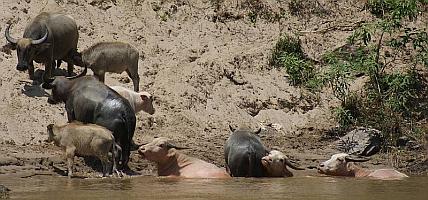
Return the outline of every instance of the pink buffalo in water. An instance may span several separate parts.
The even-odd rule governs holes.
[[[140,147],[138,151],[141,156],[146,159],[153,162],[157,164],[158,174],[160,176],[179,177],[188,178],[229,178],[229,176],[224,169],[218,167],[213,164],[204,161],[184,154],[176,150],[185,149],[184,148],[178,147],[170,143],[168,139],[163,137],[155,139],[151,142],[147,144]]]
[[[377,179],[389,180],[394,179],[400,179],[404,178],[408,176],[394,169],[381,169],[371,170],[362,168],[354,164],[354,162],[364,162],[370,160],[367,158],[356,158],[349,155],[345,153],[340,153],[334,155],[328,160],[319,164],[318,168],[318,172],[322,174],[330,175],[335,176],[360,177],[367,177]]]

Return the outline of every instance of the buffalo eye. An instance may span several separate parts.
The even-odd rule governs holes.
[[[162,144],[157,145],[162,148],[164,148],[164,146],[166,145]]]

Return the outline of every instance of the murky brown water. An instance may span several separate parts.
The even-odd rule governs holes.
[[[330,199],[381,200],[385,199],[392,200],[405,200],[428,199],[428,177],[413,177],[398,181],[382,181],[363,179],[320,177],[310,177],[306,176],[281,179],[251,179],[241,178],[226,180],[176,179],[149,177],[137,177],[122,179],[109,178],[103,179],[69,179],[65,177],[40,176],[31,178],[19,179],[21,178],[1,179],[0,183],[9,187],[12,191],[10,195],[10,199],[50,199],[54,200],[69,199],[182,199],[289,199],[297,200],[302,199],[314,199],[319,200]]]

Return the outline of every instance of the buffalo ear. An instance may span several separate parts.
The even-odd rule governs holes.
[[[16,50],[17,46],[17,44],[12,43],[8,43],[6,44],[2,47],[2,51],[6,52],[10,52],[10,50]]]
[[[140,94],[140,96],[143,101],[146,101],[150,98],[148,96],[144,94]]]
[[[168,149],[167,157],[169,158],[175,156],[175,155],[177,151],[176,149]]]
[[[229,123],[229,128],[232,133],[236,131],[236,128],[232,127]]]
[[[50,124],[47,126],[47,130],[50,131],[51,131],[54,125],[55,124]]]

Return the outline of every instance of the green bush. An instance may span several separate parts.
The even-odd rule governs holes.
[[[300,85],[308,82],[314,75],[314,71],[313,67],[304,60],[294,55],[290,54],[283,54],[280,58],[281,63],[286,70],[289,76],[290,82],[291,80],[292,85]]]
[[[270,65],[280,68],[284,68],[288,74],[292,85],[306,85],[315,87],[315,84],[318,84],[318,80],[314,79],[315,75],[314,67],[311,62],[307,59],[305,57],[301,47],[301,43],[299,39],[286,35],[282,36],[278,41],[275,46],[275,47],[272,51],[272,55],[270,61]],[[311,82],[308,84],[306,83]]]
[[[380,18],[383,18],[388,17],[395,20],[395,19],[400,20],[404,17],[408,17],[412,20],[418,13],[418,2],[420,2],[420,0],[368,0],[366,6],[368,8],[371,13]],[[399,20],[396,25],[400,24]]]
[[[283,67],[282,59],[280,59],[286,55],[290,55],[297,58],[302,59],[304,58],[304,54],[302,50],[301,43],[301,41],[297,38],[292,37],[288,35],[283,35],[285,36],[280,37],[275,46],[272,52],[271,60],[270,61],[270,65],[277,67]]]
[[[420,83],[416,76],[416,72],[410,72],[406,74],[397,74],[399,73],[392,74],[388,74],[381,78],[380,82],[381,82],[382,91],[384,91],[383,95],[382,95],[385,100],[386,105],[391,109],[395,111],[406,113],[410,112],[411,105],[412,103],[412,99],[417,99],[417,92],[421,89]]]

